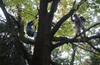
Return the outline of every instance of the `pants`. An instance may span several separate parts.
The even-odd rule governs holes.
[[[80,34],[81,33],[81,29],[82,29],[84,33],[83,32],[84,36],[85,37],[86,37],[85,33],[85,29],[82,23],[79,24],[81,25],[77,24],[76,23],[77,33],[76,31],[76,36]]]

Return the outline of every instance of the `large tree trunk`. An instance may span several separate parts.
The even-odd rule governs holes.
[[[41,45],[39,45],[35,46],[34,53],[32,58],[31,65],[50,65],[50,50],[48,46],[44,45],[43,46],[41,42]]]
[[[40,4],[39,17],[38,30],[37,36],[36,39],[36,43],[35,41],[36,44],[34,48],[34,53],[31,61],[31,65],[50,65],[50,53],[51,55],[50,48],[50,43],[51,45],[50,41],[51,43],[49,36],[50,38],[49,33],[50,29],[50,25],[48,19],[47,5],[48,3],[47,4],[46,0],[40,0]]]

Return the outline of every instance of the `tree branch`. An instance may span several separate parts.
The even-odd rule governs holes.
[[[8,13],[5,8],[5,5],[2,0],[0,0],[0,6],[5,16],[7,21],[10,21],[10,17],[9,17]]]
[[[51,65],[61,65],[57,63],[51,60],[51,62],[50,60]]]
[[[23,27],[19,28],[18,32],[19,30],[19,35],[18,35],[20,40],[25,43],[28,44],[36,45],[35,44],[34,42],[36,41],[29,38],[26,38],[25,35],[25,33],[23,29],[21,28]]]
[[[95,51],[89,50],[84,48],[79,46],[80,45],[73,44],[75,45],[79,48],[89,52],[92,53],[97,54],[95,55],[100,55],[100,54],[93,52]]]
[[[57,32],[59,28],[65,20],[67,20],[72,14],[73,16],[74,10],[73,8],[71,11],[60,19],[51,31],[51,35],[49,36],[53,37],[56,32]]]
[[[54,16],[55,11],[56,12],[58,4],[60,0],[53,0],[50,12],[49,13],[49,18],[51,22],[53,18]]]
[[[27,44],[30,44],[35,45],[34,42],[36,41],[29,38],[27,38],[23,35],[25,34],[24,31],[23,31],[19,21],[17,21],[10,13],[9,15],[12,21],[13,19],[14,21],[14,23],[17,24],[19,33],[19,35],[18,35],[21,41]]]
[[[17,38],[16,42],[18,43],[15,43],[15,46],[17,50],[21,55],[22,56],[28,61],[29,64],[32,56],[32,55],[28,53],[25,47],[18,37]],[[19,51],[20,50],[22,51]]]
[[[88,41],[92,39],[96,39],[99,38],[100,40],[100,35],[96,35],[94,36],[88,37]]]
[[[100,34],[99,36],[97,35],[89,37],[88,37],[84,39],[79,39],[75,38],[77,39],[71,38],[73,39],[69,39],[66,37],[54,37],[52,41],[55,41],[59,43],[57,43],[52,45],[52,49],[53,49],[67,43],[71,43],[75,42],[79,43],[80,42],[86,42],[90,40],[100,38]]]
[[[59,41],[59,42],[55,44],[52,44],[51,48],[52,46],[51,51],[52,51],[56,48],[65,44],[65,42],[63,41]]]
[[[21,7],[21,5],[16,5],[16,7],[18,11],[17,16],[18,14],[18,22],[21,22],[22,21],[21,14],[20,14],[22,10]]]
[[[23,36],[22,36],[20,37],[19,37],[21,41],[27,44],[35,45],[35,40],[28,38],[27,38]]]
[[[94,50],[99,51],[100,51],[100,48],[95,48],[97,47],[93,46],[91,42],[87,41],[87,42]]]
[[[55,26],[51,31],[51,35],[50,33],[51,39],[54,35],[58,30],[64,21],[66,20],[71,16],[72,16],[75,11],[78,10],[81,5],[80,2],[77,6],[77,9],[72,8],[68,13],[69,14],[67,14],[60,19]],[[74,4],[75,4],[75,3],[74,2]]]
[[[75,37],[73,38],[76,38],[80,36],[84,33],[88,31],[92,28],[98,25],[100,25],[100,21],[99,23],[97,23],[91,26],[87,29]]]
[[[73,53],[72,54],[72,58],[70,64],[70,65],[74,65],[75,55],[76,51],[75,50],[76,45],[72,44]]]

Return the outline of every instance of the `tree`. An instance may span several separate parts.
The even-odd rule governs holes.
[[[98,27],[99,24],[100,26],[100,22],[96,22],[96,24],[89,26],[88,24],[87,28],[88,27],[85,32],[89,32],[88,33],[89,34],[86,38],[82,38],[80,37],[84,32],[83,32],[78,35],[74,37],[75,36],[69,36],[67,37],[63,36],[59,36],[59,38],[56,34],[61,27],[63,27],[62,23],[69,22],[65,20],[67,20],[77,11],[81,11],[81,6],[82,8],[85,2],[85,4],[88,3],[89,5],[88,1],[84,0],[83,0],[79,2],[74,1],[71,8],[69,10],[68,8],[68,13],[66,13],[62,14],[62,17],[58,20],[55,21],[57,22],[53,22],[53,20],[55,16],[55,12],[57,11],[57,7],[60,8],[58,6],[60,2],[64,1],[66,0],[59,1],[61,0],[38,0],[34,2],[40,3],[33,9],[29,4],[35,1],[28,1],[23,0],[18,2],[18,0],[15,1],[19,3],[14,3],[10,4],[11,1],[4,1],[0,0],[0,6],[5,16],[6,20],[5,25],[2,27],[5,27],[4,30],[0,31],[0,33],[2,33],[0,37],[1,37],[1,39],[0,41],[3,43],[0,43],[1,48],[0,51],[0,61],[1,61],[0,63],[4,65],[17,65],[19,64],[15,64],[20,61],[19,65],[23,65],[27,64],[26,61],[27,61],[29,65],[61,65],[51,60],[51,55],[52,51],[58,47],[63,45],[66,44],[72,44],[73,53],[72,54],[72,62],[71,60],[70,65],[73,65],[74,61],[75,53],[75,49],[76,45],[77,47],[81,45],[77,43],[82,43],[82,46],[81,48],[85,47],[85,49],[91,48],[97,51],[100,51],[100,48],[94,46],[92,42],[96,39],[100,39],[100,34],[91,35],[93,34],[88,31],[92,30],[90,29]],[[27,20],[24,18],[28,16],[25,16],[23,19],[23,15],[27,14],[25,11],[29,11],[30,12],[34,10],[34,9],[38,9],[36,10],[35,11],[37,18],[38,16],[38,21],[37,28],[38,26],[37,32],[37,36],[34,40],[27,37],[25,37],[24,26],[25,26],[23,21]],[[29,54],[27,51],[27,50],[24,45],[25,44],[29,44],[34,45],[34,50],[33,48],[34,53],[33,54]],[[13,14],[14,16],[11,15],[10,12],[12,13],[15,8],[15,10]],[[90,7],[87,4],[85,10]],[[6,61],[2,61],[6,59],[9,58],[8,60]],[[12,10],[8,12],[7,9],[10,10],[10,9]],[[23,13],[23,9],[25,9],[24,12],[24,14]],[[6,43],[4,47],[3,46],[4,43]],[[14,59],[19,59],[15,61],[14,60]],[[10,5],[10,6],[6,6],[4,5]],[[25,8],[26,4],[28,6]],[[35,14],[33,13],[30,14],[34,15]],[[9,62],[9,60],[10,58],[11,62]],[[6,62],[7,62],[7,64],[3,64]],[[27,19],[31,19],[31,16],[30,18]],[[26,9],[29,8],[29,10]],[[85,11],[80,12],[81,13]],[[73,32],[68,32],[71,33]],[[6,56],[5,58],[3,57]],[[11,8],[9,7],[11,6]],[[68,30],[67,28],[66,30]],[[64,4],[63,5],[64,7]],[[34,17],[35,19],[35,16]],[[10,46],[7,46],[8,45]],[[89,48],[86,48],[87,47]],[[7,50],[8,49],[10,50]],[[13,52],[14,51],[16,52]]]

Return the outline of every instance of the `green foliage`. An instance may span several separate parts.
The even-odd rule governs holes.
[[[96,0],[96,2],[94,3],[100,4],[100,0]]]
[[[73,32],[72,22],[70,21],[65,21],[62,25],[60,29],[58,31],[55,36],[59,36],[59,35],[67,37],[65,36],[72,36],[72,35],[74,31]]]
[[[17,5],[15,4],[20,4],[25,3],[26,0],[3,0],[4,2],[7,6],[12,6],[10,7],[15,6]]]
[[[35,17],[38,12],[39,11],[35,8],[38,6],[34,3],[36,1],[26,0],[4,0],[5,5],[6,3],[6,8],[7,6],[9,10],[8,11],[14,14],[17,14],[18,12],[17,6],[19,5],[21,9],[21,12],[20,13],[23,20],[24,21],[28,21],[34,19],[34,15]],[[36,7],[34,7],[35,5]]]
[[[87,2],[86,2],[83,4],[82,5],[79,9],[78,12],[80,12],[82,14],[86,12],[86,11],[89,7],[89,3]]]
[[[33,8],[31,4],[26,4],[24,9],[23,10],[21,14],[24,20],[30,20],[34,19],[35,15],[36,17],[37,11],[34,7]]]
[[[91,64],[94,65],[99,65],[100,63],[100,55],[91,54],[91,56],[90,56],[92,61]]]
[[[55,62],[59,63],[63,65],[67,65],[66,64],[68,65],[69,61],[67,58],[63,58],[62,55],[63,52],[60,50],[60,46],[59,48],[57,48],[52,52],[51,59]]]

